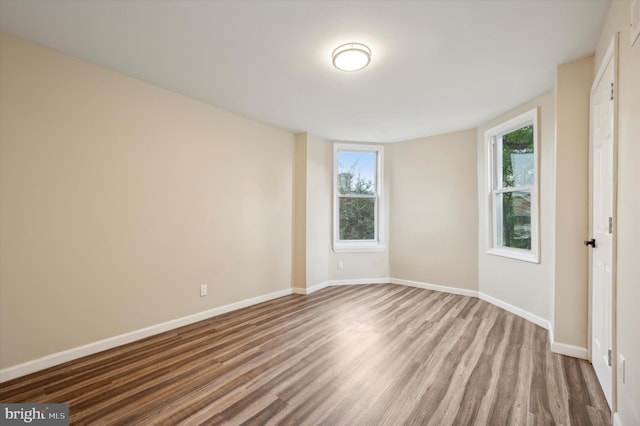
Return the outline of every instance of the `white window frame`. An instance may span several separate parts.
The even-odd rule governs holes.
[[[490,129],[485,132],[485,144],[487,156],[487,207],[487,244],[486,253],[534,263],[540,263],[539,240],[539,149],[538,108],[535,108]],[[497,161],[500,151],[498,147],[501,143],[502,136],[528,125],[533,125],[534,165],[534,175],[533,185],[529,185],[506,188],[499,188],[498,179],[502,180],[501,162]],[[517,191],[531,191],[531,250],[505,247],[500,247],[498,243],[500,237],[498,233],[501,218],[495,213],[496,198],[506,192],[514,192]]]
[[[384,201],[383,195],[384,181],[383,167],[384,161],[384,150],[382,146],[378,145],[371,145],[340,143],[336,143],[333,147],[333,218],[333,248],[334,252],[381,252],[385,250],[384,239],[384,223],[383,219]],[[375,220],[375,232],[373,240],[339,240],[339,201],[340,195],[338,189],[339,178],[338,155],[339,151],[376,153],[377,162],[376,167],[376,171]]]

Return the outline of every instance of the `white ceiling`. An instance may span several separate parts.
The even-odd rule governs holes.
[[[592,54],[609,5],[610,0],[392,1],[312,1],[100,0],[94,1],[64,0],[0,0],[0,30],[192,97],[233,112],[294,131],[306,131],[328,139],[376,142],[392,142],[474,127],[553,87],[556,65]],[[330,53],[335,47],[351,40],[367,44],[373,50],[371,65],[361,72],[345,73],[332,68]]]

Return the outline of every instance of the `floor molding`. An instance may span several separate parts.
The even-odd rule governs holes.
[[[582,359],[587,359],[587,349],[571,345],[555,342],[553,336],[553,330],[550,321],[487,294],[478,291],[425,283],[395,278],[391,278],[391,283],[395,284],[404,285],[432,290],[461,295],[480,298],[482,300],[492,304],[523,318],[547,330],[549,334],[549,340],[551,344],[551,351],[560,354]]]
[[[617,412],[613,414],[613,426],[623,426],[622,420],[620,418],[619,412]]]
[[[480,299],[506,310],[531,322],[547,330],[551,330],[551,325],[549,321],[525,310],[515,306],[489,295],[485,293],[480,292],[479,297]]]
[[[467,296],[474,297],[478,297],[479,293],[478,291],[458,288],[439,285],[419,282],[415,281],[408,280],[395,278],[391,278],[391,283],[394,284],[402,285],[420,288],[454,294]]]
[[[370,278],[366,279],[355,279],[333,280],[325,281],[307,288],[296,287],[293,289],[293,293],[298,294],[305,294],[307,295],[323,289],[330,286],[357,285],[374,284],[387,284],[391,282],[389,278]]]
[[[226,313],[267,301],[292,294],[293,289],[285,289],[279,291],[243,300],[158,324],[91,343],[45,356],[40,358],[0,370],[0,383],[76,359],[109,349],[167,331]]]
[[[551,341],[550,347],[552,352],[581,359],[588,360],[588,352],[587,348],[577,346],[568,344]]]
[[[305,289],[305,293],[302,294],[307,294],[307,295],[323,289],[330,286],[331,285],[329,281],[325,281],[318,284],[312,286]]]
[[[547,330],[549,334],[550,347],[552,352],[581,359],[588,359],[588,352],[586,348],[575,346],[554,341],[553,329],[549,321],[536,315],[482,292],[472,290],[426,283],[398,278],[377,278],[373,279],[362,279],[340,280],[327,281],[322,283],[307,290],[307,292],[301,294],[308,294],[328,286],[341,285],[374,284],[378,284],[389,283],[414,287],[436,291],[460,295],[479,298],[527,320]]]
[[[34,360],[0,370],[0,383],[38,371],[85,356],[109,349],[202,320],[284,296],[292,294],[298,294],[307,295],[331,286],[374,284],[384,284],[389,283],[478,298],[506,310],[548,330],[551,347],[551,351],[560,354],[582,359],[588,359],[588,350],[584,348],[554,341],[553,330],[549,321],[494,297],[478,291],[445,286],[395,278],[381,278],[332,280],[322,282],[307,288],[295,287],[247,299],[159,324],[109,338],[85,345],[56,353]]]
[[[376,278],[356,279],[352,279],[334,280],[328,281],[330,286],[353,285],[381,284],[387,284],[391,283],[391,279],[387,277],[382,278]]]
[[[548,330],[550,346],[552,352],[580,359],[588,360],[588,352],[587,348],[572,345],[555,341],[554,336],[553,328],[550,321],[496,298],[480,292],[479,297],[483,300],[502,308]]]
[[[350,424],[375,425],[389,423],[390,413],[394,424],[470,424],[478,419],[478,406],[482,401],[485,425],[524,425],[549,418],[566,425],[581,419],[609,425],[611,416],[603,394],[587,391],[598,386],[594,370],[582,367],[584,361],[564,356],[562,362],[549,362],[550,352],[546,332],[533,323],[480,299],[394,284],[331,286],[309,296],[291,295],[246,308],[75,361],[0,386],[5,401],[20,402],[41,394],[70,404],[71,424],[117,423],[122,424],[239,424],[243,422],[265,424]],[[534,397],[518,398],[523,389]]]

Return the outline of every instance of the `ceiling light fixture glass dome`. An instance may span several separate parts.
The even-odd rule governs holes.
[[[359,43],[347,43],[338,47],[333,51],[332,56],[333,65],[339,70],[349,72],[361,70],[369,64],[371,57],[371,52],[370,48],[363,44]]]

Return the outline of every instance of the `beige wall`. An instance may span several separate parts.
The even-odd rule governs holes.
[[[306,205],[307,193],[307,133],[297,133],[295,137],[294,191],[294,244],[293,265],[294,269],[293,274],[293,288],[306,288],[307,283],[306,274],[306,264],[307,260],[306,239],[307,213]]]
[[[5,35],[0,35],[0,367],[4,368],[63,350],[244,299],[291,288],[294,136],[290,133],[240,117],[134,79]],[[209,297],[199,297],[199,285],[209,284]]]
[[[337,253],[331,250],[329,254],[329,277],[331,281],[349,280],[386,279],[390,277],[389,260],[389,248],[387,247],[384,251],[380,252],[350,253]],[[338,269],[338,261],[343,261],[343,270]]]
[[[326,282],[329,278],[328,270],[329,254],[331,243],[331,168],[330,143],[316,136],[307,134],[307,222],[306,230],[307,238],[306,246],[307,250],[307,288]]]
[[[612,4],[599,41],[596,53],[595,67],[598,68],[614,33],[619,32],[618,117],[618,150],[617,259],[617,352],[626,358],[626,383],[619,379],[617,385],[618,406],[617,411],[622,425],[640,425],[640,334],[639,330],[640,316],[640,194],[639,186],[640,180],[640,40],[631,48],[630,43],[629,26],[631,1],[614,0]]]
[[[588,218],[589,146],[589,96],[593,78],[593,56],[561,65],[557,67],[555,94],[556,100],[556,176],[555,187],[556,193],[555,230],[554,323],[554,338],[556,342],[575,346],[587,349],[588,303],[588,261],[589,251],[583,244],[589,234]]]
[[[391,276],[395,278],[478,291],[478,266],[477,262],[478,226],[476,154],[476,133],[475,129],[388,145],[386,149],[392,175],[390,195],[391,204],[390,257]]]
[[[308,133],[299,133],[294,136],[296,140],[295,159],[295,192],[294,196],[295,216],[295,222],[294,287],[300,289],[309,289],[328,281],[328,256],[330,245],[330,193],[329,142]]]
[[[549,91],[480,127],[477,134],[478,154],[477,158],[479,221],[479,256],[478,260],[479,288],[481,292],[505,302],[548,321],[552,321],[554,260],[554,206],[555,202],[554,173],[554,151],[555,113],[553,91]],[[539,147],[540,239],[540,263],[538,264],[487,254],[487,234],[485,230],[487,226],[488,196],[488,174],[486,162],[487,154],[484,133],[491,128],[536,107],[540,107],[539,116]]]

